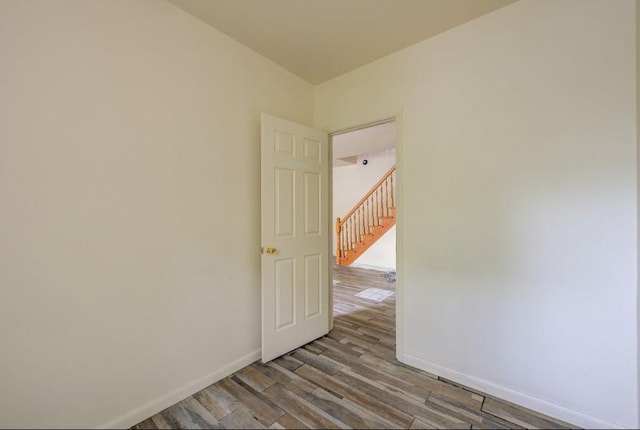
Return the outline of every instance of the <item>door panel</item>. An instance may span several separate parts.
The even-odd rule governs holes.
[[[276,331],[284,329],[295,324],[295,259],[275,260],[275,283],[276,325]]]
[[[321,213],[322,205],[321,175],[314,173],[310,173],[304,172],[304,232],[306,236],[314,235],[316,236],[320,236],[322,232],[322,228],[321,223],[322,217]]]
[[[320,296],[321,291],[320,284],[322,277],[321,271],[322,267],[321,263],[322,259],[322,255],[309,255],[305,257],[305,319],[307,319],[319,316],[321,307],[322,300]]]
[[[275,168],[275,200],[274,204],[275,208],[276,226],[276,237],[281,238],[291,238],[295,237],[295,183],[295,170]]]
[[[262,360],[266,362],[326,334],[329,328],[328,241],[328,136],[324,132],[271,116],[262,114],[262,159],[261,170],[262,192],[262,282]]]

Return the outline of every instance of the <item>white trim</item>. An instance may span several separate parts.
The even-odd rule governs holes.
[[[349,133],[360,130],[373,127],[384,124],[396,121],[396,115],[389,115],[386,119],[378,120],[370,122],[363,123],[363,124],[351,127],[343,128],[336,131],[329,132],[329,136],[333,137],[339,135]]]
[[[636,168],[637,182],[636,215],[638,219],[637,236],[636,241],[640,245],[640,0],[635,0],[635,7],[636,51]],[[640,278],[638,270],[640,266],[640,252],[638,252],[638,260],[636,266],[637,285],[636,288],[636,330],[637,335],[636,346],[636,358],[637,368],[640,370],[640,333]],[[637,373],[637,389],[636,393],[638,405],[636,422],[640,424],[640,371]]]
[[[106,423],[97,428],[108,429],[128,428],[154,415],[172,405],[186,398],[216,382],[228,376],[260,359],[261,355],[261,349],[257,349],[248,354],[201,378],[195,380],[159,398],[137,408],[120,417]]]
[[[335,220],[333,217],[333,161],[331,161],[328,171],[328,215],[328,230],[330,233],[328,239],[329,243],[328,248],[328,273],[327,277],[328,281],[328,288],[329,294],[328,299],[329,331],[333,330],[334,326],[334,315],[333,311],[334,299],[334,290],[333,267],[336,261],[336,256],[333,255],[335,251],[333,240],[336,234],[335,225]],[[328,160],[332,160],[333,160],[333,135],[328,132]]]
[[[402,362],[417,368],[448,379],[476,390],[484,392],[490,395],[533,410],[584,428],[594,428],[601,429],[608,428],[615,429],[626,428],[567,408],[527,394],[472,376],[464,374],[440,365],[405,353]]]
[[[399,109],[395,116],[396,134],[396,231],[396,280],[395,284],[396,290],[396,358],[401,362],[404,358],[404,304],[403,300],[404,264],[403,240],[404,232],[404,149],[403,140],[404,136],[403,129],[404,124],[403,119],[403,110]]]

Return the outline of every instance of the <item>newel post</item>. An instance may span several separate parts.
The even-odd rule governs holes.
[[[340,218],[337,218],[336,223],[336,263],[340,265],[341,251],[341,227]]]

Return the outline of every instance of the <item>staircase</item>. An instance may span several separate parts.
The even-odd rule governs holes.
[[[394,165],[350,211],[342,218],[336,218],[336,236],[337,240],[336,259],[337,264],[347,266],[351,264],[358,258],[396,223],[396,211],[394,193],[396,166]]]

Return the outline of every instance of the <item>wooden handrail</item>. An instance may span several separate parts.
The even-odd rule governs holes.
[[[354,214],[357,209],[377,190],[379,186],[385,182],[387,178],[393,174],[396,170],[396,166],[394,164],[384,175],[370,190],[345,216],[341,218],[340,225],[344,224],[349,217]]]
[[[395,164],[382,177],[360,200],[343,218],[336,218],[336,256],[338,264],[349,263],[359,255],[354,253],[365,251],[371,245],[395,223],[395,216],[394,175],[396,168]]]

